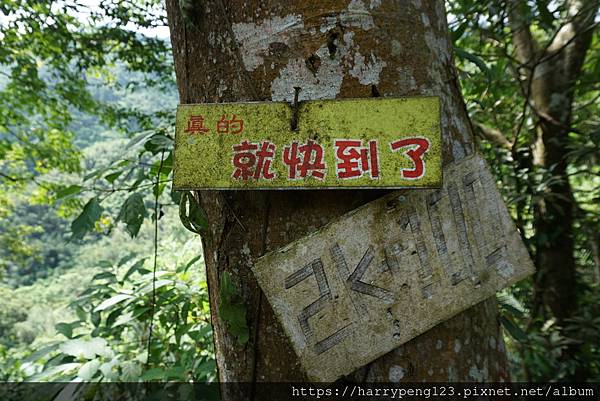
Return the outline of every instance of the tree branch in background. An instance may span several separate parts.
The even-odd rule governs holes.
[[[496,145],[502,148],[510,150],[512,146],[511,142],[504,136],[500,130],[493,128],[487,126],[481,123],[473,122],[473,124],[476,129],[476,133],[483,138]]]
[[[570,80],[579,75],[580,70],[591,41],[592,34],[594,27],[598,25],[594,22],[600,3],[598,0],[585,1],[581,0],[567,0],[566,5],[568,22],[562,26],[556,36],[549,45],[545,53],[544,58],[553,56],[564,51],[565,69]]]
[[[0,172],[0,177],[2,177],[9,180],[13,182],[17,182],[21,180],[10,176]]]
[[[522,65],[526,66],[530,66],[536,56],[537,46],[537,42],[533,37],[528,22],[525,18],[528,10],[528,6],[526,2],[522,0],[509,0],[508,5],[508,13],[513,42],[516,52],[517,58]],[[529,77],[531,71],[527,71],[527,76]]]

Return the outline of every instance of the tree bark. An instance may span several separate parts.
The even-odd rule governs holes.
[[[569,134],[571,130],[572,107],[576,84],[592,37],[592,28],[600,1],[568,0],[564,2],[567,13],[564,24],[560,27],[555,36],[544,49],[538,50],[540,46],[534,39],[524,18],[528,13],[521,8],[529,6],[522,0],[511,0],[509,12],[513,41],[517,58],[527,71],[526,75],[532,111],[539,121],[539,129],[537,135],[535,164],[548,172],[546,178],[548,185],[541,200],[534,205],[534,221],[537,271],[535,282],[536,305],[542,305],[561,323],[576,311],[576,265],[574,251],[575,247],[573,233],[575,203],[567,172],[568,164],[566,155],[569,151]]]
[[[440,95],[442,107],[443,162],[447,164],[472,152],[472,130],[462,100],[454,67],[443,2],[432,0],[347,0],[311,1],[206,0],[193,11],[185,10],[185,23],[177,0],[166,0],[181,103],[248,101],[293,101],[294,87],[301,87],[300,99]],[[209,219],[209,234],[203,237],[219,376],[221,382],[300,381],[304,378],[297,358],[251,272],[252,260],[303,236],[342,214],[382,195],[384,191],[368,190],[307,191],[201,191],[198,196]],[[347,379],[359,381],[467,381],[502,380],[508,378],[503,342],[498,324],[495,300],[490,300],[477,305],[364,367]],[[241,346],[218,317],[220,274],[229,271],[246,303],[250,342]],[[266,399],[259,386],[250,394],[237,394],[232,387],[223,386],[223,399]]]

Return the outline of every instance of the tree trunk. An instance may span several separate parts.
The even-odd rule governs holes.
[[[167,8],[181,103],[248,101],[293,101],[294,87],[300,87],[300,100],[351,97],[439,95],[442,103],[443,160],[445,164],[472,153],[472,132],[461,96],[454,67],[443,2],[432,0],[369,0],[289,1],[205,0],[195,9],[184,7],[184,18],[177,0],[167,0]],[[209,234],[203,237],[219,376],[222,382],[302,381],[303,375],[291,346],[251,273],[252,259],[304,236],[342,214],[382,195],[383,191],[369,190],[307,191],[201,191],[199,197],[209,219]],[[443,381],[454,380],[475,381],[507,379],[506,362],[495,302],[491,300],[480,304],[446,322],[364,367],[347,379],[361,381]],[[241,346],[218,317],[220,274],[229,271],[246,303],[250,341]],[[231,387],[223,387],[224,399],[266,399],[258,385],[251,394],[235,394]]]
[[[528,5],[524,0],[511,0],[508,5],[513,39],[518,60],[524,67],[527,79],[524,85],[530,88],[530,105],[539,122],[535,154],[535,164],[548,172],[545,180],[549,183],[541,200],[534,205],[534,221],[536,252],[535,304],[544,306],[561,323],[576,311],[576,267],[574,251],[575,247],[573,233],[575,203],[568,175],[566,154],[570,151],[569,136],[571,130],[572,107],[576,84],[588,49],[592,40],[593,25],[600,1],[565,0],[564,7],[567,11],[565,21],[556,34],[543,50],[530,32],[529,22],[524,17],[529,14]]]

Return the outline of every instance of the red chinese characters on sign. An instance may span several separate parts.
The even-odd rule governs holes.
[[[324,161],[324,151],[323,146],[310,139],[306,143],[299,146],[298,142],[294,141],[290,146],[285,146],[283,153],[283,161],[286,165],[288,169],[288,179],[294,179],[304,178],[311,176],[320,180],[324,179],[326,172],[326,165]]]
[[[216,127],[217,133],[222,134],[239,134],[243,132],[244,128],[244,121],[240,119],[234,114],[231,119],[227,119],[227,115],[222,115],[220,120],[217,122]]]
[[[396,151],[402,148],[410,148],[402,153],[406,154],[411,159],[414,164],[414,169],[401,169],[401,176],[406,179],[413,180],[422,178],[425,174],[425,164],[422,157],[429,148],[430,144],[428,139],[420,137],[415,137],[398,140],[393,142],[390,145],[392,151]]]
[[[222,115],[220,119],[216,123],[216,132],[219,134],[241,134],[244,130],[244,120],[239,118],[234,113],[230,119],[227,115]],[[184,130],[185,133],[190,134],[204,134],[210,132],[209,128],[205,126],[206,120],[203,115],[191,115],[187,121],[187,126]]]
[[[261,179],[272,180],[276,175],[271,170],[271,163],[275,155],[276,145],[268,141],[263,141],[260,143],[255,143],[244,140],[239,144],[233,146],[233,153],[232,163],[234,167],[234,171],[232,175],[234,179],[246,181],[250,179],[258,180]]]
[[[334,143],[336,150],[336,157],[337,161],[336,168],[337,177],[343,179],[350,179],[362,177],[366,172],[370,172],[370,177],[374,179],[379,177],[379,168],[377,144],[377,140],[372,140],[368,142],[368,146],[362,147],[362,140],[337,139]]]
[[[190,134],[203,134],[209,132],[209,128],[204,126],[205,121],[204,116],[198,115],[193,115],[189,117],[187,122],[187,126],[184,132]]]
[[[287,169],[287,180],[294,180],[305,179],[312,177],[318,180],[324,180],[327,174],[327,164],[325,160],[325,146],[309,138],[305,143],[294,141],[284,146],[280,157],[276,155],[277,147],[272,141],[251,142],[246,139],[241,142],[232,146],[233,154],[231,161],[234,168],[232,175],[233,179],[244,181],[253,180],[273,180],[277,175],[273,168],[279,157]],[[370,140],[364,144],[362,140],[346,139],[335,139],[334,144],[334,152],[336,160],[336,176],[341,179],[355,179],[367,175],[372,179],[380,179],[378,140]],[[408,180],[417,180],[425,177],[426,167],[423,156],[430,149],[430,143],[427,138],[419,137],[411,137],[397,140],[388,144],[392,152],[402,151],[412,161],[414,168],[400,168],[401,178]],[[234,121],[237,116],[233,116],[229,122]],[[225,115],[220,119],[225,122]],[[234,133],[230,129],[227,133]],[[241,129],[244,129],[242,120]],[[237,125],[236,130],[241,128]]]

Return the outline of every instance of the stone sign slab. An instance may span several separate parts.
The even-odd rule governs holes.
[[[295,106],[282,102],[229,103],[180,105],[177,110],[174,166],[174,189],[262,189],[439,187],[441,183],[441,146],[439,97],[416,97],[411,98],[379,98],[305,101]]]
[[[400,191],[385,196],[343,216],[312,234],[258,259],[253,269],[256,278],[282,324],[310,380],[329,382],[349,373],[510,285],[533,273],[534,267],[483,159],[475,155],[445,167],[443,188],[435,190]]]

